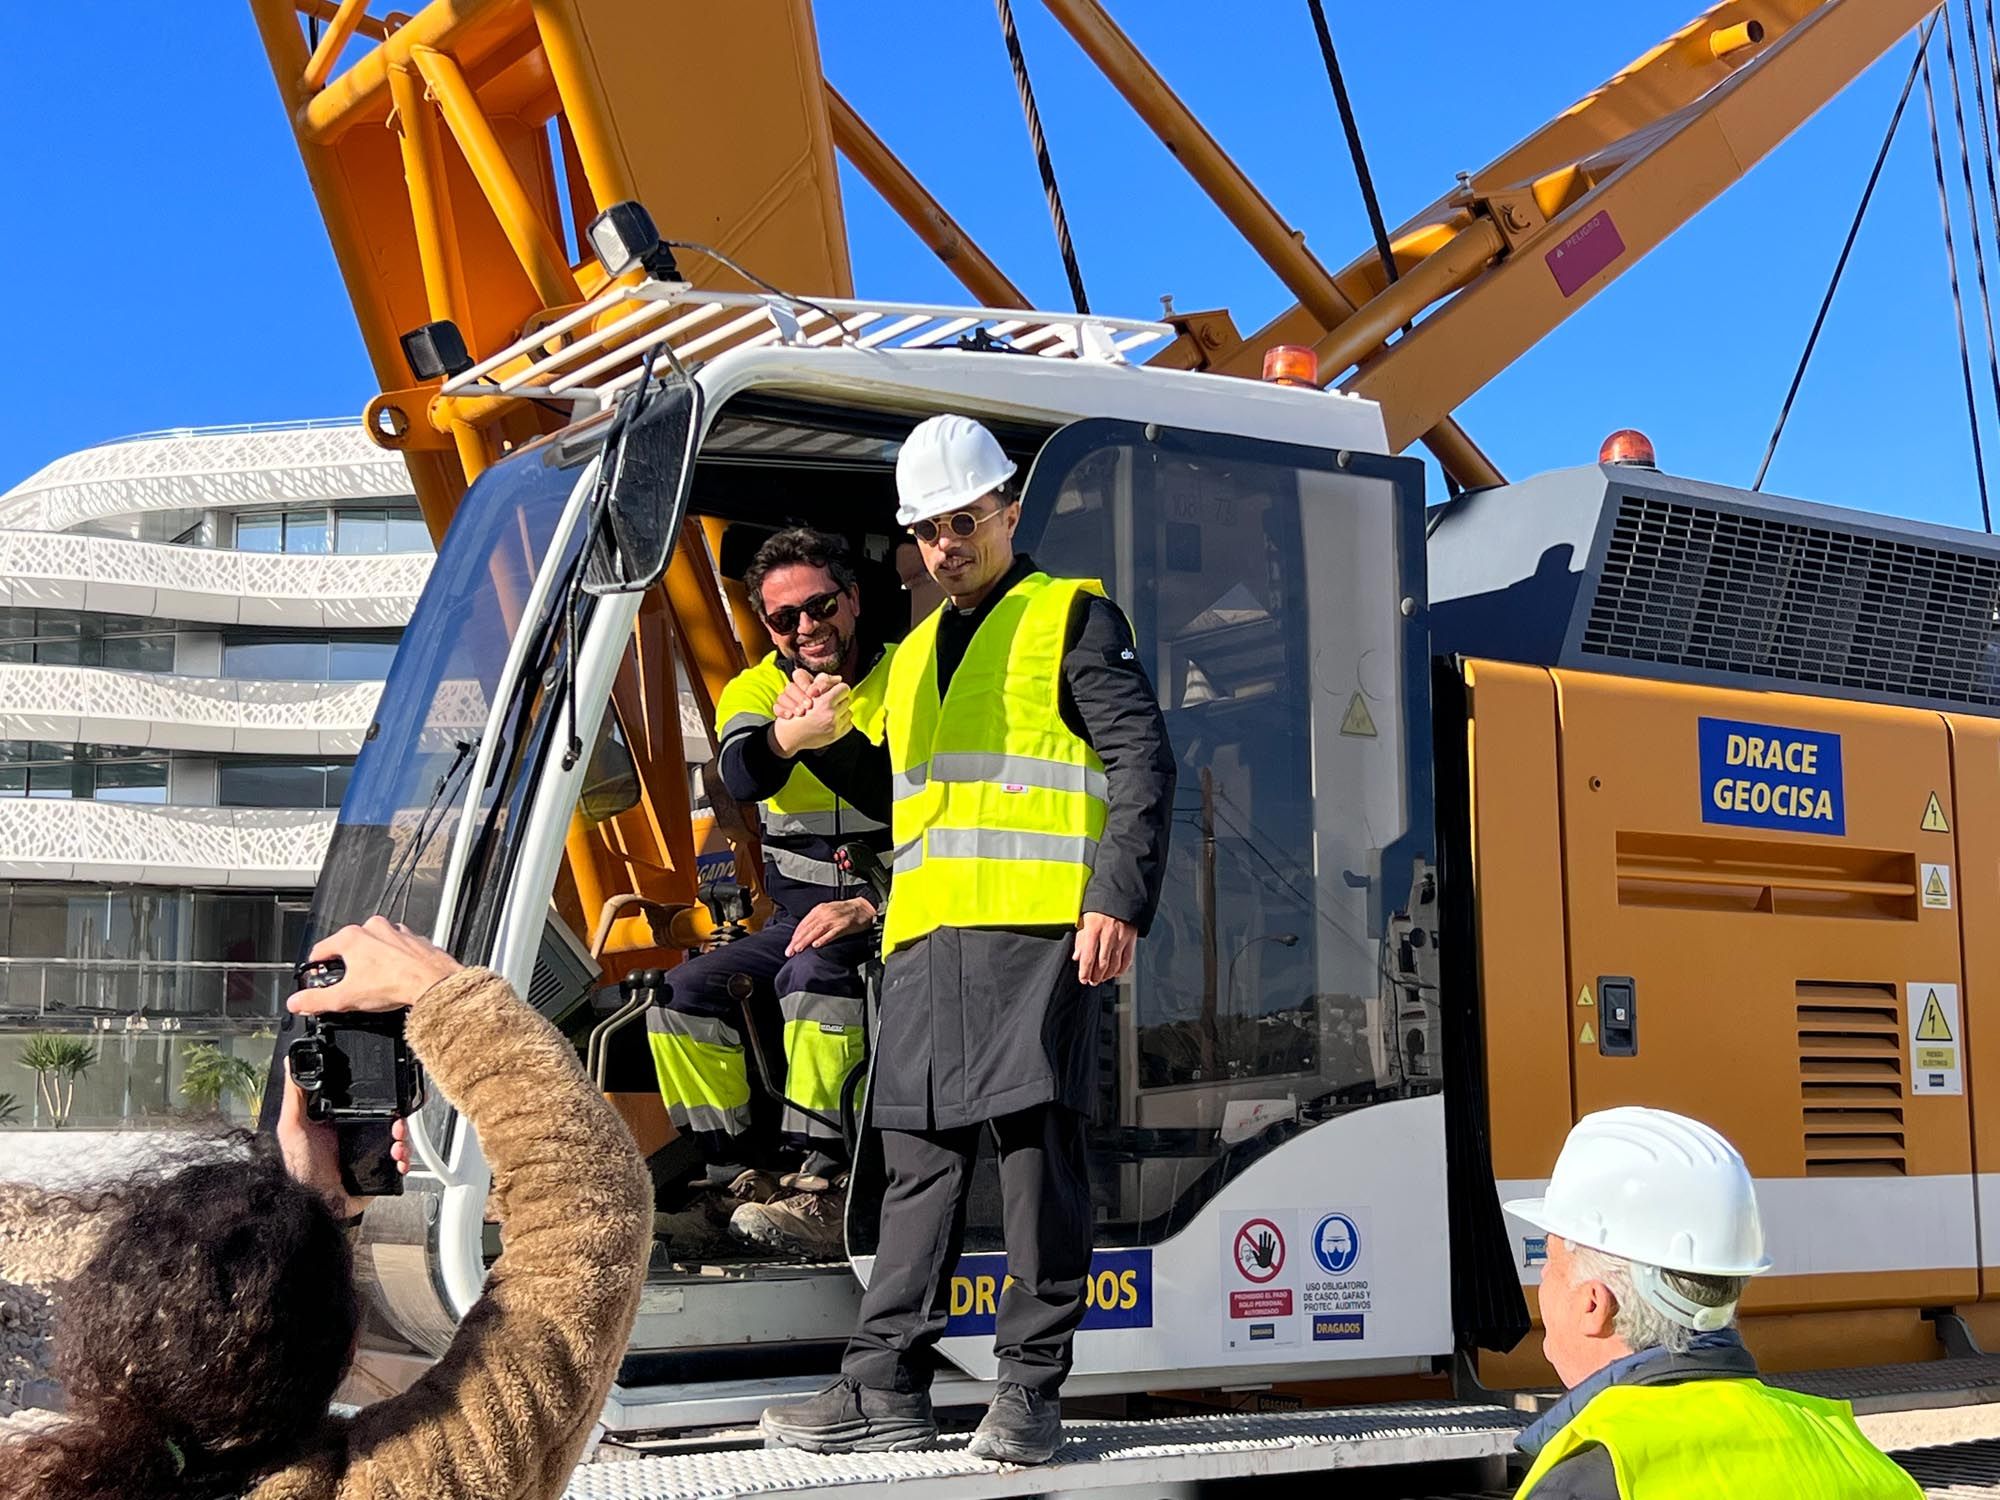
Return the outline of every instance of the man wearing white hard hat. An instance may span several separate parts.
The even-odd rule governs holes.
[[[1558,1158],[1545,1197],[1506,1202],[1505,1212],[1547,1235],[1539,1299],[1546,1354],[1569,1393],[1517,1441],[1534,1460],[1515,1500],[1675,1500],[1679,1497],[1782,1496],[1787,1500],[1921,1500],[1918,1485],[1859,1432],[1848,1406],[1764,1385],[1732,1324],[1747,1279],[1770,1269],[1752,1180],[1742,1158],[1724,1137],[1700,1122],[1661,1110],[1628,1106],[1588,1115],[1573,1128]]]
[[[998,1462],[1040,1463],[1061,1440],[1058,1398],[1084,1309],[1094,1227],[1084,1141],[1095,1094],[1103,989],[1127,970],[1159,899],[1176,775],[1163,718],[1124,616],[1095,580],[1050,578],[1013,547],[1022,512],[1013,462],[983,424],[954,414],[923,421],[903,443],[896,468],[899,515],[946,600],[896,647],[875,712],[815,761],[816,772],[867,811],[863,788],[841,778],[868,760],[860,739],[876,742],[874,780],[891,817],[896,856],[884,931],[883,997],[868,1100],[887,1171],[879,1247],[840,1379],[811,1399],[764,1413],[767,1438],[823,1452],[917,1447],[936,1437],[928,1390],[981,1139],[990,1132],[997,1145],[1008,1275],[994,1324],[1000,1387],[968,1451]],[[815,688],[799,685],[784,712],[805,713]]]

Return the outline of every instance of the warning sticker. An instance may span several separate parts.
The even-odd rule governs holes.
[[[1589,1046],[1595,1044],[1596,1038],[1592,1024],[1587,1019],[1582,1025],[1578,1035],[1578,1045]]]
[[[1341,723],[1339,732],[1343,735],[1362,737],[1377,737],[1378,731],[1372,716],[1361,693],[1357,689],[1351,697]]]
[[[1957,1095],[1963,1092],[1959,1041],[1959,996],[1956,984],[1934,984],[1918,982],[1906,986],[1911,1032],[1912,1092]]]
[[[1298,1215],[1292,1210],[1275,1210],[1269,1213],[1225,1217],[1222,1222],[1222,1320],[1224,1348],[1236,1349],[1253,1343],[1291,1345],[1298,1344],[1299,1273],[1291,1240]]]
[[[1578,1008],[1594,1007],[1596,1003],[1592,994],[1591,987],[1586,983],[1581,989],[1576,1004]]]
[[[1923,864],[1921,868],[1920,886],[1923,906],[1927,909],[1950,910],[1952,905],[1950,867],[1942,864]]]
[[[1950,832],[1950,827],[1943,810],[1937,792],[1931,791],[1920,825],[1922,831],[1941,832]]]
[[[1300,1242],[1303,1246],[1301,1302],[1313,1342],[1362,1342],[1367,1338],[1367,1315],[1373,1308],[1367,1248],[1372,1236],[1369,1211],[1361,1207],[1301,1211],[1298,1222]]]

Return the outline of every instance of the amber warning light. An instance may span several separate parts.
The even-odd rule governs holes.
[[[1651,440],[1643,433],[1634,429],[1621,429],[1610,434],[1601,445],[1598,463],[1652,467],[1656,466],[1655,450]]]
[[[1265,381],[1288,386],[1318,388],[1317,356],[1311,348],[1294,345],[1279,345],[1268,349],[1264,357],[1262,377]]]

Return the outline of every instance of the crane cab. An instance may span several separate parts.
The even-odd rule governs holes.
[[[1350,397],[1128,365],[1122,352],[1156,326],[812,305],[842,319],[845,337],[802,332],[772,299],[744,297],[666,342],[680,406],[637,421],[681,422],[634,465],[644,491],[603,497],[613,404],[489,469],[461,503],[360,759],[313,911],[315,936],[381,908],[506,977],[589,1043],[601,1080],[645,1117],[644,1028],[599,1024],[619,1011],[618,977],[675,963],[700,932],[688,872],[641,854],[642,825],[688,828],[717,661],[754,660],[768,648],[729,591],[762,536],[800,522],[843,535],[873,570],[862,609],[900,636],[917,597],[895,588],[894,455],[922,417],[951,410],[985,421],[1025,475],[1018,547],[1051,573],[1099,578],[1127,615],[1168,724],[1180,777],[1165,898],[1135,965],[1104,1009],[1090,1164],[1098,1243],[1072,1389],[1079,1393],[1428,1371],[1453,1348],[1430,743],[1421,466],[1388,456],[1376,408]],[[863,1149],[840,1261],[654,1262],[620,1389],[657,1426],[694,1425],[736,1381],[815,1380],[836,1366],[875,1247]],[[366,1237],[378,1308],[405,1340],[435,1352],[479,1292],[486,1171],[474,1133],[437,1100],[423,1115],[409,1194],[372,1209]],[[991,1380],[994,1298],[1006,1272],[991,1161],[979,1174],[942,1353],[967,1380]],[[541,338],[457,379],[567,394]],[[576,868],[593,836],[628,852],[622,890]],[[637,554],[656,536],[667,576],[621,576],[601,536]],[[697,334],[726,318],[754,334],[701,360]],[[654,1157],[667,1207],[678,1179],[670,1141]],[[609,505],[650,515],[632,532],[601,524]],[[597,389],[648,360],[636,340]],[[854,332],[886,318],[906,331],[871,343]]]

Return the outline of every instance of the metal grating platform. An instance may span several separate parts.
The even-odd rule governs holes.
[[[1762,1377],[1768,1384],[1820,1397],[1849,1401],[1864,1413],[2000,1399],[2000,1355],[1944,1359],[1915,1363],[1791,1373],[1767,1373]]]
[[[1428,1402],[1310,1412],[1068,1424],[1068,1441],[1056,1462],[1038,1469],[1009,1468],[975,1459],[963,1452],[968,1433],[945,1438],[936,1449],[891,1454],[822,1456],[786,1449],[734,1449],[586,1466],[575,1472],[567,1500],[716,1500],[751,1495],[856,1496],[892,1483],[894,1500],[1026,1496],[1133,1485],[1198,1482],[1236,1477],[1496,1457],[1510,1451],[1523,1414],[1501,1407]]]
[[[1911,1450],[1892,1455],[1918,1482],[1930,1500],[2000,1500],[2000,1438]]]

